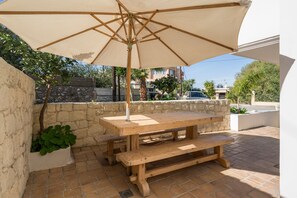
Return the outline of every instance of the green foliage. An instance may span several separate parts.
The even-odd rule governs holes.
[[[67,82],[71,75],[70,70],[74,65],[78,64],[75,60],[43,52],[38,52],[31,49],[32,48],[16,35],[5,27],[0,24],[0,55],[5,61],[32,76],[35,77],[36,83],[39,85],[45,85],[47,84],[54,85],[58,83],[57,76],[61,77],[62,82]]]
[[[195,83],[195,79],[191,79],[187,80],[184,80],[182,83],[182,88],[184,94],[186,91],[191,91],[193,87],[193,86]]]
[[[178,80],[173,76],[168,75],[165,77],[163,77],[159,79],[155,80],[156,81],[152,83],[161,93],[160,98],[162,99],[165,93],[167,93],[169,95],[177,88],[178,84]]]
[[[140,80],[148,78],[148,76],[149,74],[147,69],[133,69],[132,72],[132,77],[130,77],[134,80]]]
[[[27,53],[32,51],[30,47],[16,35],[13,33],[8,29],[0,24],[0,57],[2,57],[5,61],[19,69],[22,70],[23,64],[22,65],[23,54]]]
[[[45,155],[46,153],[50,153],[54,151],[62,148],[66,148],[76,143],[76,136],[73,134],[71,129],[69,125],[62,126],[60,125],[54,125],[56,126],[51,126],[44,130],[41,135],[36,138],[36,139],[32,141],[31,152],[37,152],[39,151],[41,155]]]
[[[256,61],[244,67],[239,74],[237,74],[236,80],[233,87],[227,96],[227,98],[233,101],[239,100],[244,103],[250,103],[252,91],[255,91],[256,95],[256,101],[275,102],[279,102],[280,87],[279,82],[280,84],[279,77],[279,66],[274,64],[262,62],[263,61]]]
[[[210,98],[212,98],[215,94],[214,81],[205,81],[204,84],[205,90],[205,94]]]
[[[98,73],[95,75],[94,76],[94,77],[96,81],[96,87],[104,88],[108,88],[112,87],[112,69],[111,67],[103,66],[102,67],[98,69]]]
[[[248,111],[247,110],[246,108],[243,108],[231,107],[230,110],[231,113],[238,114],[244,114]]]

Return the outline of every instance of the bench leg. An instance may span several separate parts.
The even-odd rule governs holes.
[[[116,161],[114,153],[114,141],[108,141],[107,144],[107,159],[110,165],[112,165],[116,164]]]
[[[214,153],[218,154],[218,159],[216,161],[225,168],[229,168],[230,167],[230,163],[229,160],[223,158],[223,146],[218,146],[214,148]]]
[[[136,184],[142,196],[147,197],[145,196],[149,196],[150,192],[149,186],[146,180],[145,175],[145,164],[139,164],[141,165],[133,166],[132,169],[132,173],[137,177],[136,181],[133,181],[134,184]]]
[[[178,139],[178,131],[173,131],[175,132],[172,132],[173,141],[177,141]]]
[[[197,133],[197,125],[193,126],[186,127],[186,138],[189,139],[193,139],[197,138],[198,134]]]

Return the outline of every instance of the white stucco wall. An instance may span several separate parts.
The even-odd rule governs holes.
[[[281,61],[281,67],[282,85],[280,103],[281,108],[280,115],[280,126],[281,124],[280,133],[280,174],[281,178],[280,182],[280,192],[282,197],[294,198],[297,194],[297,190],[296,186],[297,180],[297,171],[296,167],[297,161],[296,149],[297,141],[297,105],[296,101],[297,95],[296,89],[297,81],[297,63],[295,59],[297,59],[297,29],[296,25],[297,19],[297,11],[296,13],[297,2],[289,0],[282,0],[280,5],[281,13],[281,20],[280,31],[281,35],[280,46],[280,52],[282,56]],[[291,69],[289,63],[293,63]],[[284,74],[288,71],[287,75]]]
[[[263,126],[279,127],[279,111],[269,111],[265,112],[260,112],[248,114],[231,114],[230,117],[230,129],[233,131],[239,131],[252,128]]]
[[[239,38],[239,45],[241,45],[252,42],[260,40],[279,35],[279,27],[280,19],[279,4],[280,0],[252,0],[252,4],[244,20],[240,31]]]

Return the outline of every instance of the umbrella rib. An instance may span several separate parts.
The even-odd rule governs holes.
[[[105,45],[96,56],[92,62],[91,63],[92,65],[95,61],[102,53],[111,41],[112,41],[116,34],[122,27],[126,22],[128,19],[127,17],[124,22],[124,24],[123,22],[120,26],[115,32],[112,37],[112,39],[111,37]]]
[[[193,33],[180,29],[171,25],[165,24],[158,21],[152,20],[151,21],[151,22],[156,24],[164,26],[172,29],[189,35],[195,37],[209,42],[222,47],[227,49],[233,52],[234,51],[235,51],[237,50],[233,48],[225,45],[221,43],[214,41]],[[147,18],[138,16],[138,18],[146,20],[148,20]]]
[[[104,35],[113,39],[114,40],[119,42],[122,43],[127,44],[125,42],[120,40],[117,38],[111,37],[113,36],[106,33],[96,29],[93,30]]]
[[[127,8],[120,0],[116,0],[121,7],[128,13],[130,13],[130,12]]]
[[[149,18],[142,26],[138,31],[135,36],[136,37],[140,34],[142,30],[146,27],[149,22],[150,22],[157,12],[156,10]]]
[[[152,39],[141,40],[140,43],[148,42],[151,41],[158,40],[158,38],[150,38]]]
[[[136,46],[138,57],[139,63],[139,67],[142,68],[142,65],[140,57],[140,51],[138,42],[136,40]],[[134,21],[133,19],[132,24],[132,29],[135,36],[136,33]]]
[[[219,8],[230,7],[241,6],[241,4],[236,2],[232,2],[230,3],[213,4],[203,5],[192,6],[184,7],[174,8],[164,9],[160,9],[156,11],[158,12],[157,13],[171,12],[182,11],[193,10],[202,9],[206,9]],[[154,13],[156,10],[150,10],[152,11],[137,12],[136,15],[140,15]]]
[[[124,18],[121,5],[118,3],[119,10],[121,15],[122,23],[124,23]],[[128,35],[127,30],[125,25],[124,24],[124,29],[126,37],[127,39],[128,37]]]
[[[37,48],[37,50],[40,50],[47,47],[63,41],[73,37],[84,33],[88,31],[93,30],[96,28],[103,26],[102,24],[98,25],[97,25],[86,29],[81,31],[65,37],[59,39],[51,42],[42,46]],[[112,20],[111,20],[107,22],[106,23],[106,24],[114,22],[120,19],[114,19]]]
[[[170,28],[168,25],[167,27],[165,27],[159,30],[154,32],[156,34],[161,32]],[[143,39],[147,38],[153,35],[152,33],[149,34],[141,38]]]
[[[59,15],[63,14],[68,15],[88,15],[92,14],[99,15],[120,15],[120,13],[104,12],[93,12],[75,11],[0,11],[0,14],[3,15]]]
[[[189,64],[179,55],[168,45],[159,37],[151,30],[147,27],[144,27],[152,34],[165,46],[176,56],[186,65],[188,66]],[[136,20],[138,21],[138,23],[143,24],[136,16],[135,19]]]
[[[127,42],[124,38],[123,38],[109,26],[104,22],[96,16],[92,14],[90,15],[99,22],[109,30],[122,40],[122,41]]]

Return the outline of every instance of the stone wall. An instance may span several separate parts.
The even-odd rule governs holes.
[[[103,127],[99,125],[99,117],[123,115],[125,114],[125,105],[123,102],[109,103],[107,102],[103,103],[63,103],[49,104],[45,116],[45,126],[60,124],[65,125],[67,124],[71,126],[77,136],[77,143],[73,146],[88,146],[97,144],[94,138],[96,136],[108,133]],[[146,102],[133,102],[131,106],[131,114],[144,113],[157,113],[177,111],[187,111],[211,113],[224,116],[224,121],[219,123],[215,123],[204,125],[198,127],[199,132],[203,132],[227,130],[229,129],[230,116],[229,103],[227,100],[208,100],[204,101],[168,101]],[[41,105],[35,105],[34,110],[34,122],[33,131],[37,132],[39,128],[38,118],[41,107]]]
[[[2,59],[0,59],[0,197],[22,197],[29,174],[28,159],[28,155],[30,150],[32,134],[33,112],[33,101],[35,97],[35,84],[32,79],[13,67],[9,65]]]
[[[67,86],[54,86],[52,90],[49,98],[49,102],[88,102],[95,101],[96,99],[96,93],[93,87],[87,87]],[[45,94],[46,92],[45,87],[39,87],[36,91],[36,103],[42,103],[44,100]]]

